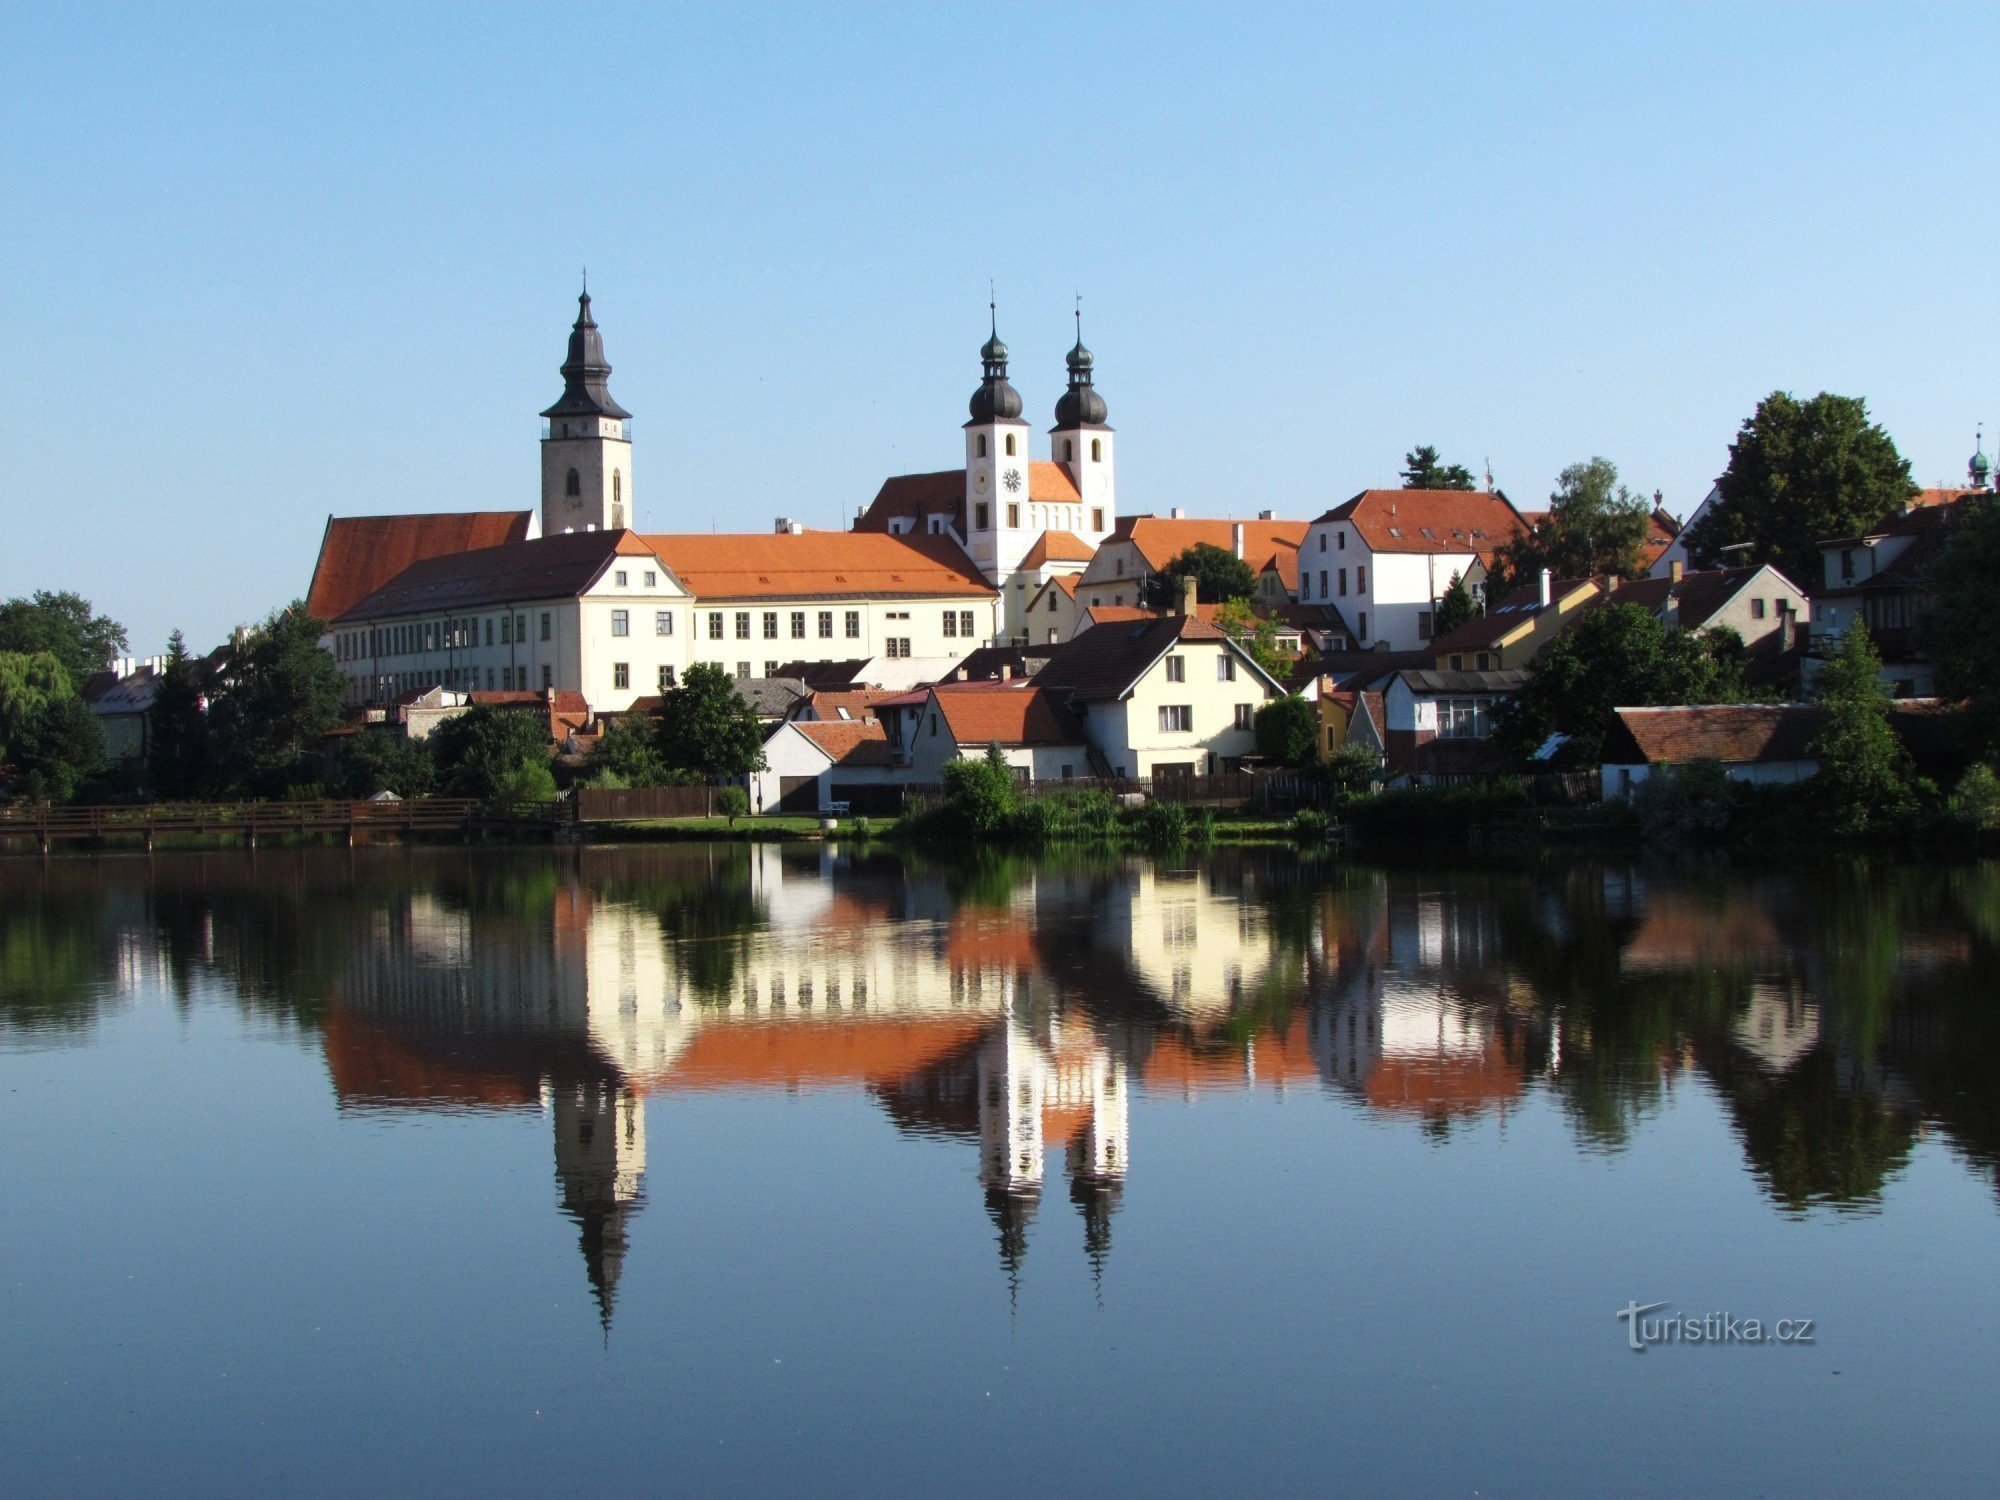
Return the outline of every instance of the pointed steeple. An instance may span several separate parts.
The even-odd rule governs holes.
[[[969,403],[970,425],[1019,420],[1023,407],[1022,399],[1007,379],[1009,351],[997,334],[997,301],[989,301],[990,336],[980,351],[983,370],[982,382]]]
[[[1052,431],[1073,431],[1085,428],[1104,428],[1108,421],[1108,407],[1094,387],[1094,356],[1084,345],[1080,335],[1080,299],[1076,314],[1076,342],[1067,356],[1068,386],[1055,408],[1055,426]]]
[[[565,382],[564,392],[559,401],[541,414],[545,417],[578,416],[601,416],[620,420],[632,415],[617,403],[608,390],[608,378],[612,369],[605,356],[601,334],[591,312],[591,300],[586,286],[579,296],[579,311],[571,332],[566,359],[560,370]]]

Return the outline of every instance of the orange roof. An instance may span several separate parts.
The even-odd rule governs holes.
[[[865,720],[843,721],[794,721],[792,727],[825,753],[836,767],[887,766],[891,763],[886,731],[880,722],[870,718]]]
[[[884,597],[994,597],[994,591],[958,545],[948,537],[924,535],[893,536],[880,532],[808,532],[788,533],[648,535],[646,541],[697,600],[808,599],[865,594]]]
[[[1386,1057],[1377,1061],[1366,1078],[1364,1094],[1371,1107],[1389,1112],[1447,1116],[1475,1114],[1520,1095],[1523,1088],[1523,1070],[1495,1040],[1478,1054],[1414,1058]]]
[[[1177,519],[1143,515],[1121,518],[1109,541],[1132,543],[1151,570],[1157,572],[1190,547],[1203,543],[1234,551],[1234,528],[1240,525],[1244,532],[1244,555],[1268,558],[1282,546],[1298,549],[1310,524],[1304,521],[1233,521],[1225,519]]]
[[[1352,526],[1372,551],[1395,553],[1474,553],[1484,559],[1527,531],[1519,514],[1505,498],[1482,491],[1369,489],[1322,515],[1320,521],[1345,521]]]
[[[962,747],[995,743],[1005,746],[1084,746],[1086,736],[1071,714],[1051,695],[1027,682],[938,683],[930,691],[954,739]]]
[[[927,532],[926,518],[933,515],[948,515],[961,536],[965,534],[966,481],[964,468],[894,476],[885,480],[873,501],[855,522],[855,532],[888,532],[892,519],[912,522],[913,535]],[[1028,473],[1027,500],[1036,504],[1081,504],[1081,496],[1066,466],[1051,461],[1031,461],[1026,465]]]
[[[307,597],[308,612],[322,621],[334,621],[415,562],[431,558],[526,540],[534,514],[529,510],[329,518]]]
[[[328,1009],[321,1026],[322,1045],[337,1097],[342,1104],[383,1107],[436,1106],[507,1109],[534,1104],[540,1096],[532,1081],[497,1069],[483,1069],[454,1056],[443,1060],[424,1056],[392,1033],[333,1005]]]
[[[668,1082],[687,1088],[786,1087],[821,1084],[895,1082],[940,1061],[977,1040],[992,1023],[988,1017],[901,1020],[792,1021],[777,1025],[734,1021],[704,1026],[669,1069]]]
[[[1088,563],[1095,554],[1096,549],[1071,532],[1064,530],[1045,530],[1022,559],[1023,568],[1040,568],[1051,562],[1077,562]]]
[[[810,709],[818,720],[840,722],[870,718],[875,705],[898,695],[888,690],[877,688],[815,691],[810,697]]]
[[[1143,1065],[1143,1080],[1148,1089],[1177,1088],[1184,1092],[1207,1088],[1230,1087],[1317,1080],[1320,1068],[1312,1052],[1308,1026],[1302,1015],[1289,1020],[1284,1030],[1260,1030],[1254,1036],[1254,1076],[1249,1054],[1238,1044],[1199,1049],[1179,1034],[1166,1033],[1157,1038]]]
[[[1296,594],[1299,580],[1298,551],[1297,546],[1281,546],[1259,567],[1258,572],[1275,571],[1287,592]]]
[[[1037,972],[1043,967],[1032,929],[1009,911],[962,908],[950,922],[945,957],[952,966],[980,968],[1008,968],[1024,972]]]

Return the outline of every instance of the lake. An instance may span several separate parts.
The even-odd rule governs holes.
[[[10,1496],[698,1495],[1833,1494],[1990,1492],[2000,1455],[2000,865],[1805,860],[1761,867],[1558,861],[1430,866],[1256,848],[1169,859],[1100,855],[943,862],[864,849],[742,844],[511,850],[418,848],[0,859],[0,1486]]]

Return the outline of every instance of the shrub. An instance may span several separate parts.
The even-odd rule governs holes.
[[[1152,799],[1127,814],[1127,826],[1141,842],[1153,847],[1170,847],[1188,843],[1192,822],[1188,807],[1181,803]]]
[[[1020,812],[1021,798],[1012,772],[998,746],[991,746],[980,760],[955,760],[944,767],[945,808],[949,818],[962,824],[966,832],[982,838],[993,838],[1009,831]]]
[[[1302,840],[1324,841],[1331,823],[1326,810],[1314,807],[1304,807],[1297,810],[1290,821],[1290,828],[1293,836]]]
[[[1057,793],[1026,800],[1015,819],[1015,829],[1024,842],[1043,843],[1067,840],[1100,840],[1110,837],[1117,827],[1119,807],[1116,797],[1101,789]]]
[[[1970,828],[1984,832],[2000,828],[2000,778],[1989,765],[1977,764],[1968,770],[1959,782],[1950,799],[1950,810],[1953,817]]]
[[[1253,719],[1258,753],[1271,761],[1291,767],[1307,767],[1315,761],[1317,752],[1318,723],[1315,707],[1295,694],[1270,701],[1258,710]]]
[[[716,805],[722,814],[729,819],[732,824],[736,818],[747,815],[750,807],[748,792],[743,787],[730,786],[719,789],[715,799]]]
[[[1720,765],[1712,761],[1699,761],[1678,767],[1662,767],[1639,786],[1632,799],[1643,837],[1649,844],[1680,845],[1710,841],[1728,832],[1738,801],[1737,788]]]
[[[1337,792],[1347,793],[1368,791],[1381,774],[1382,762],[1371,748],[1349,742],[1332,754],[1325,765],[1325,773]]]
[[[495,782],[489,801],[498,804],[515,804],[553,801],[558,793],[552,771],[546,759],[521,763],[502,773]]]

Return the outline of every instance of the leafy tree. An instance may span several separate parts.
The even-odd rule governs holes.
[[[1920,634],[1935,663],[1940,693],[1968,702],[1974,730],[1986,751],[2000,745],[2000,652],[1995,651],[1992,638],[1993,592],[1995,580],[2000,578],[2000,498],[1990,495],[1959,502],[1955,527],[1931,573],[1932,603],[1920,625]]]
[[[208,725],[202,702],[201,664],[189,656],[181,631],[171,633],[165,669],[148,712],[148,768],[154,797],[167,800],[186,800],[199,795],[208,772]]]
[[[659,756],[669,770],[691,772],[703,778],[741,776],[764,768],[762,728],[751,705],[738,693],[723,668],[702,662],[689,668],[680,685],[665,694],[658,729]]]
[[[1316,761],[1319,734],[1317,715],[1313,706],[1294,693],[1268,702],[1257,711],[1253,720],[1259,754],[1269,760],[1289,766],[1306,768]]]
[[[1865,625],[1857,619],[1844,630],[1835,653],[1823,664],[1812,685],[1813,700],[1826,711],[1826,723],[1808,749],[1820,764],[1812,783],[1814,796],[1838,826],[1856,832],[1896,821],[1914,808],[1916,777],[1909,753],[1889,723],[1891,698],[1879,675],[1881,663]]]
[[[538,712],[479,705],[442,722],[430,735],[431,752],[436,764],[440,790],[446,795],[490,801],[546,800],[556,793],[549,765],[550,743],[546,724]]]
[[[0,653],[49,653],[59,660],[78,692],[92,674],[105,669],[113,658],[128,648],[126,630],[107,616],[93,614],[91,604],[74,593],[38,591],[29,598],[12,598],[0,604]]]
[[[585,761],[585,772],[594,783],[608,784],[608,778],[615,778],[619,785],[632,788],[649,788],[671,784],[677,776],[661,756],[657,724],[642,715],[626,715],[607,720],[598,742],[590,749]]]
[[[1471,593],[1461,574],[1455,572],[1437,606],[1432,638],[1440,637],[1467,623],[1477,615],[1477,609]]]
[[[1172,559],[1161,571],[1150,578],[1147,585],[1147,601],[1155,608],[1174,609],[1182,597],[1182,578],[1193,577],[1196,582],[1198,603],[1218,604],[1231,600],[1248,600],[1254,591],[1256,576],[1248,562],[1226,549],[1207,543],[1196,543]]]
[[[1350,741],[1331,754],[1326,763],[1327,774],[1337,790],[1350,793],[1367,791],[1382,774],[1383,762],[1372,748]]]
[[[1215,625],[1244,648],[1266,672],[1282,681],[1295,660],[1294,655],[1279,649],[1277,624],[1257,614],[1244,600],[1232,599],[1220,605],[1214,618]]]
[[[995,837],[1008,831],[1019,813],[1021,800],[1015,776],[998,745],[990,745],[981,759],[957,759],[946,764],[942,770],[946,804],[970,833],[982,837]]]
[[[1775,392],[1760,402],[1731,445],[1728,465],[1717,482],[1717,500],[1688,534],[1688,551],[1700,566],[1746,561],[1771,562],[1803,587],[1818,581],[1820,541],[1862,534],[1904,504],[1915,491],[1909,466],[1885,431],[1868,418],[1865,400],[1822,393],[1802,403],[1786,392]],[[1725,554],[1721,549],[1747,543],[1745,551]]]
[[[1548,514],[1499,552],[1493,591],[1496,598],[1522,585],[1546,567],[1558,578],[1577,578],[1609,573],[1631,578],[1644,572],[1643,545],[1649,529],[1652,502],[1620,483],[1615,465],[1600,456],[1569,466],[1560,473]]]
[[[350,798],[367,798],[385,790],[405,799],[430,795],[435,789],[438,777],[436,762],[426,744],[385,728],[364,727],[344,740],[337,754],[340,791]]]
[[[209,731],[216,750],[217,780],[242,795],[271,796],[315,778],[326,732],[341,721],[344,681],[334,661],[318,644],[327,627],[298,602],[275,612],[251,632],[231,656],[209,710]]]
[[[0,653],[0,762],[10,763],[22,794],[31,800],[68,801],[87,779],[104,769],[106,758],[102,729],[95,714],[76,696],[66,669],[53,653],[40,651],[32,653]]]
[[[72,679],[58,658],[47,651],[0,653],[0,762],[16,757],[35,716],[52,701],[73,695]]]
[[[1476,488],[1472,474],[1462,465],[1442,465],[1436,447],[1426,445],[1418,447],[1406,455],[1405,466],[1401,472],[1404,489],[1421,489],[1470,491]]]
[[[1741,673],[1734,665],[1742,643],[1731,631],[1692,634],[1665,626],[1643,607],[1624,605],[1591,610],[1535,658],[1522,689],[1502,708],[1495,746],[1516,756],[1529,756],[1555,732],[1568,736],[1554,763],[1565,770],[1596,767],[1617,707],[1724,702],[1742,697]]]

